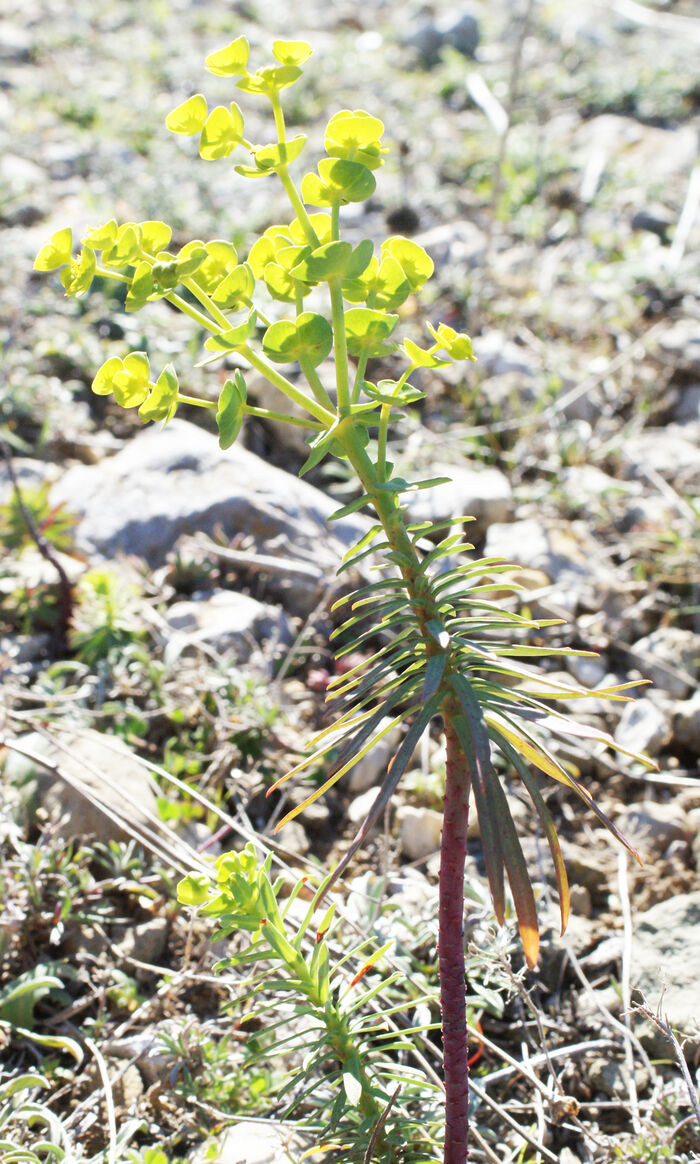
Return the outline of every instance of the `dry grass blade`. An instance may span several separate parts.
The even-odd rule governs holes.
[[[118,1164],[117,1157],[117,1127],[113,1093],[106,1062],[93,1039],[86,1038],[85,1042],[95,1059],[101,1079],[105,1102],[109,1137],[108,1149],[108,1164]]]

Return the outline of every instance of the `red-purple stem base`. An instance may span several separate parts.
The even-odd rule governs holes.
[[[444,1164],[464,1164],[468,1156],[468,1103],[469,1099],[464,936],[464,875],[466,854],[470,776],[466,758],[447,714],[445,720],[446,752],[447,756],[439,892],[439,962],[446,1103]]]

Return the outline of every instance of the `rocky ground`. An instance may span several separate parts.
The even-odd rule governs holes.
[[[471,332],[478,363],[423,374],[427,399],[395,434],[402,465],[425,476],[448,472],[455,484],[417,495],[415,519],[475,515],[475,555],[503,557],[518,566],[524,610],[565,621],[541,641],[599,653],[566,661],[566,676],[592,688],[646,677],[629,704],[589,700],[582,718],[656,761],[657,772],[581,746],[560,753],[641,852],[644,867],[631,866],[561,787],[550,794],[572,883],[573,923],[559,939],[551,876],[533,815],[506,774],[526,852],[536,872],[545,940],[539,970],[525,975],[511,928],[495,929],[485,894],[478,831],[471,837],[468,911],[473,1011],[486,1039],[473,1076],[474,1160],[586,1162],[700,1160],[700,1133],[689,1102],[700,1062],[700,688],[700,568],[700,172],[698,168],[700,19],[693,3],[569,2],[314,4],[298,11],[251,3],[5,0],[0,21],[0,230],[2,239],[0,429],[0,756],[0,1136],[28,1149],[38,1141],[6,1090],[32,1067],[48,1081],[32,1098],[55,1116],[77,1159],[116,1160],[109,1113],[142,1164],[204,1159],[273,1161],[283,1156],[275,1064],[253,1068],[223,1006],[229,992],[213,977],[208,925],[187,921],[173,899],[175,879],[210,856],[255,835],[272,845],[289,879],[341,854],[373,796],[390,752],[375,753],[272,842],[271,830],[305,785],[266,799],[265,790],[292,762],[324,715],[338,559],[362,528],[362,514],[327,526],[324,521],[354,495],[340,468],[296,479],[305,446],[269,424],[250,419],[238,446],[222,454],[210,424],[187,409],[162,433],[88,390],[102,361],[135,348],[175,363],[186,390],[211,396],[212,367],[197,369],[198,329],[160,303],[136,316],[102,283],[83,300],[63,299],[57,278],[32,272],[35,252],[59,227],[162,218],[179,239],[229,237],[240,246],[276,219],[281,204],[266,182],[244,184],[225,162],[208,164],[162,127],[166,113],[193,90],[230,101],[225,80],[203,73],[203,57],[243,32],[259,58],[274,37],[305,37],[316,50],[289,119],[317,144],[330,111],[362,107],[382,117],[391,151],[368,208],[345,218],[352,237],[407,233],[429,250],[437,269],[426,295],[405,313],[404,333],[419,338],[427,319]],[[443,759],[438,734],[424,742],[386,820],[338,894],[346,923],[394,945],[407,1015],[417,1025],[414,991],[435,991],[435,892]],[[18,507],[16,485],[54,551],[50,562],[37,551]],[[656,1016],[658,1006],[683,1044],[688,1081]],[[440,1072],[435,1037],[419,1046],[427,1071]],[[68,583],[74,602],[67,638],[60,631]],[[437,1021],[434,1001],[420,1020]]]

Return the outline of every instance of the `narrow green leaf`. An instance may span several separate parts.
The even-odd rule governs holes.
[[[498,821],[503,855],[517,915],[520,935],[528,966],[531,970],[537,964],[539,948],[539,932],[535,900],[530,877],[506,797],[498,777],[494,774],[489,784],[489,798],[491,810]]]
[[[345,517],[349,516],[363,508],[371,502],[371,497],[367,494],[363,493],[348,504],[330,514],[327,520],[332,521],[339,520]]]
[[[498,778],[492,773],[489,738],[482,710],[468,681],[461,674],[453,674],[450,678],[450,683],[459,700],[463,715],[454,717],[453,723],[470,769],[480,825],[486,871],[496,916],[500,924],[504,924],[505,916],[504,855],[502,850],[500,824],[497,805],[492,794],[492,783]]]
[[[434,640],[443,651],[447,650],[450,644],[450,636],[444,625],[439,619],[434,618],[426,621],[426,628]]]
[[[426,701],[433,696],[440,686],[443,677],[448,656],[446,650],[429,657],[426,664],[422,695]]]
[[[359,1065],[355,1056],[347,1056],[345,1061],[342,1079],[347,1100],[351,1107],[359,1107],[363,1094],[363,1090]]]
[[[404,773],[420,739],[433,717],[439,710],[442,698],[437,692],[424,705],[408,730],[399,748],[391,761],[376,798],[345,854],[331,875],[324,883],[324,893],[328,891],[333,883],[341,876],[368,835],[391,798]]]
[[[504,754],[509,758],[520,775],[542,823],[552,857],[559,899],[561,922],[561,934],[565,931],[568,922],[570,909],[570,898],[568,878],[554,821],[533,775],[514,750],[504,745]]]
[[[516,726],[509,721],[507,727],[504,723],[504,716],[490,711],[484,716],[491,726],[494,738],[504,737],[515,749],[521,755],[539,769],[576,792],[601,822],[631,854],[642,865],[640,856],[613,822],[598,805],[586,788],[567,772],[546,747],[527,733],[521,725]]]

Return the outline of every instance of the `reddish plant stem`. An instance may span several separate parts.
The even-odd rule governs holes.
[[[439,966],[446,1103],[444,1164],[464,1164],[468,1156],[468,1102],[469,1098],[464,935],[464,875],[466,855],[470,774],[466,758],[450,719],[449,712],[445,708],[446,767],[439,893]]]

